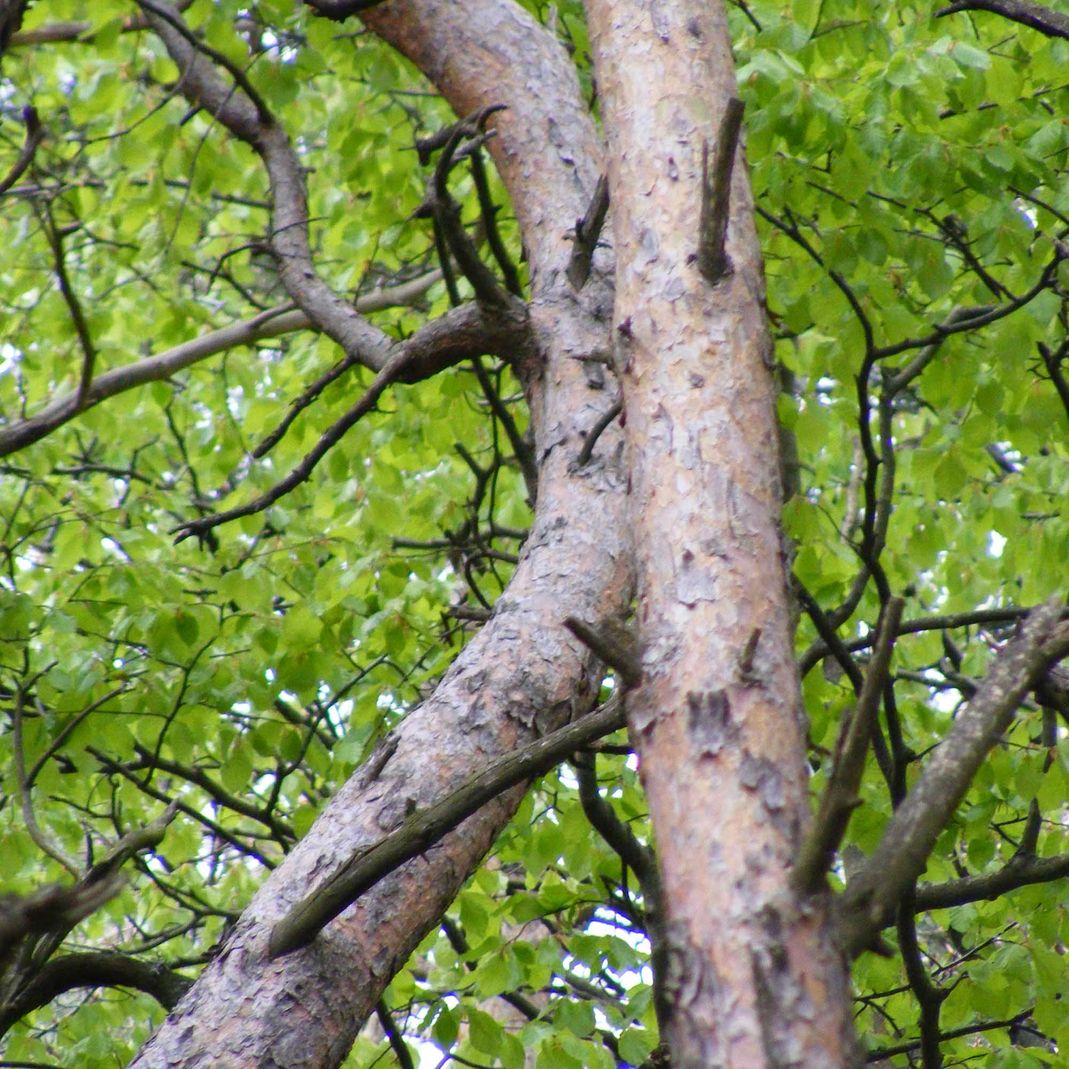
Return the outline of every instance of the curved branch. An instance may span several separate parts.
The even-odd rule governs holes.
[[[0,457],[11,454],[43,438],[81,413],[111,397],[150,382],[165,380],[181,370],[214,355],[244,345],[302,330],[317,329],[306,314],[287,302],[154,355],[104,372],[93,379],[80,405],[76,392],[58,398],[32,417],[0,429]],[[410,303],[441,279],[441,271],[435,270],[393,287],[377,289],[356,300],[355,307],[358,312],[367,313]],[[369,365],[376,371],[381,366]]]
[[[892,918],[897,905],[923,870],[930,851],[969,786],[979,766],[1012,719],[1018,706],[1048,665],[1069,653],[1069,623],[1059,622],[1063,609],[1062,599],[1052,598],[1034,611],[1026,621],[1020,635],[1004,647],[980,688],[954,722],[949,734],[934,753],[920,778],[896,811],[875,851],[844,893],[841,920],[844,947],[854,956],[871,945],[877,931]]]
[[[26,132],[23,146],[15,163],[7,174],[0,182],[0,195],[7,191],[21,176],[29,166],[33,159],[37,149],[45,135],[45,129],[41,123],[36,109],[30,105],[23,109],[23,117],[26,127]]]
[[[171,1010],[194,982],[176,973],[161,963],[147,963],[122,952],[98,951],[64,955],[47,962],[28,985],[0,1012],[0,1036],[14,1023],[34,1010],[46,1005],[65,992],[82,988],[113,987],[129,988],[151,995],[164,1009]]]
[[[208,50],[186,26],[176,8],[162,0],[138,0],[144,14],[182,74],[178,86],[191,103],[206,110],[237,138],[251,147],[262,159],[270,182],[272,201],[272,228],[269,245],[278,265],[279,277],[289,295],[315,325],[340,345],[345,354],[380,369],[390,357],[391,340],[330,288],[315,270],[309,245],[307,203],[303,170],[284,129],[279,125],[240,70],[213,50]],[[229,71],[236,84],[230,86],[209,63],[207,57]]]
[[[512,345],[514,356],[523,349],[524,337],[521,327],[526,310],[518,303],[503,313],[498,308],[491,313],[477,305],[465,305],[451,311],[396,347],[393,354],[358,401],[322,435],[305,457],[281,480],[264,493],[246,504],[181,524],[174,529],[176,544],[194,535],[199,538],[221,524],[263,511],[306,480],[326,453],[361,419],[372,410],[386,389],[395,381],[414,382],[473,354]],[[472,329],[473,323],[483,327],[495,326],[498,331]]]
[[[1017,855],[997,871],[938,884],[922,885],[917,888],[915,906],[918,912],[952,907],[983,900],[992,900],[1021,887],[1063,879],[1069,876],[1069,853],[1053,857],[1040,858]]]
[[[1069,39],[1069,16],[1052,10],[1030,0],[958,0],[935,13],[940,17],[967,10],[982,10],[998,14],[1005,18],[1033,28],[1049,36]]]

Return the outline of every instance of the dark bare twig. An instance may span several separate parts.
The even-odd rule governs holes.
[[[415,1069],[415,1062],[401,1032],[384,1000],[380,999],[376,1005],[376,1015],[396,1059],[400,1069]]]
[[[495,761],[440,802],[408,816],[398,829],[370,848],[356,855],[297,905],[271,930],[269,954],[275,958],[310,943],[324,926],[371,887],[408,860],[424,852],[484,804],[507,789],[549,770],[577,749],[623,725],[623,708],[618,698],[613,698],[599,709]]]
[[[83,988],[110,987],[130,988],[151,995],[164,1009],[171,1010],[192,984],[191,980],[158,963],[140,961],[129,954],[112,951],[94,951],[63,955],[45,963],[38,973],[23,987],[12,1001],[0,1009],[0,1036],[11,1025],[34,1010],[46,1005],[65,992]]]
[[[909,985],[917,1001],[920,1011],[919,1018],[920,1046],[923,1069],[942,1069],[940,1018],[942,1005],[950,991],[939,987],[932,980],[925,966],[917,933],[912,890],[900,903],[896,925],[898,941]]]
[[[1063,601],[1054,597],[1035,610],[1024,624],[1020,635],[1004,647],[975,695],[958,715],[947,737],[930,757],[922,775],[898,807],[881,840],[861,871],[850,881],[843,896],[842,927],[844,945],[854,956],[869,946],[876,932],[885,924],[921,872],[932,847],[971,782],[979,765],[1007,726],[1020,703],[1047,667],[1069,652],[1069,624],[1059,622],[1063,609]]]
[[[385,0],[306,0],[304,1],[320,15],[335,21],[342,21],[352,15],[376,6]]]
[[[209,531],[227,522],[263,511],[306,480],[326,453],[364,416],[372,410],[389,385],[398,378],[408,357],[407,350],[399,349],[375,377],[361,398],[338,420],[322,434],[314,446],[288,474],[267,491],[246,504],[181,524],[172,530],[177,544],[192,536],[202,537]]]
[[[727,101],[716,140],[714,159],[710,168],[708,140],[703,141],[702,158],[702,189],[697,260],[700,272],[710,284],[714,285],[730,271],[730,261],[726,249],[726,239],[730,208],[730,191],[733,168],[738,147],[744,105],[740,99],[732,97]]]
[[[985,624],[1008,624],[1027,616],[1031,608],[1011,606],[1000,608],[973,610],[964,612],[920,617],[902,622],[898,631],[899,635],[922,633],[935,630],[947,630]],[[799,659],[799,668],[803,676],[832,651],[827,642],[821,641],[813,644]],[[869,647],[873,644],[874,632],[864,637],[848,640],[839,640],[838,645],[842,654],[853,663],[848,654]]]
[[[415,146],[421,166],[427,166],[434,152],[443,149],[458,130],[467,137],[474,137],[485,128],[486,123],[493,114],[508,109],[506,104],[493,104],[474,112],[457,122],[447,126],[426,137],[416,139]]]
[[[997,321],[1024,307],[1052,285],[1056,277],[1059,264],[1069,256],[1061,244],[1055,246],[1054,256],[1041,273],[1038,280],[1029,290],[1004,304],[989,308],[977,308],[973,316],[951,315],[943,324],[938,324],[931,333],[922,338],[908,338],[890,345],[873,348],[873,359],[883,360],[909,350],[925,348],[934,345],[947,336],[977,329]]]
[[[1069,340],[1062,343],[1055,352],[1042,342],[1038,343],[1038,348],[1047,373],[1053,383],[1065,410],[1065,414],[1069,419],[1069,382],[1066,378],[1062,365],[1069,359]]]
[[[253,105],[261,122],[270,123],[274,122],[272,114],[266,103],[252,84],[244,70],[223,53],[213,48],[189,29],[177,10],[170,5],[159,4],[152,0],[137,0],[144,11],[164,21],[187,41],[196,50],[228,72]]]
[[[584,216],[576,222],[573,248],[567,270],[567,276],[573,287],[577,290],[581,289],[589,276],[593,255],[602,230],[609,206],[609,191],[607,177],[603,174],[598,180],[590,203]]]
[[[1015,854],[1004,866],[994,872],[971,876],[939,884],[922,885],[918,887],[915,906],[919,912],[952,907],[978,901],[993,900],[1021,887],[1062,880],[1069,876],[1069,853],[1047,858],[1035,858]]]
[[[430,206],[437,224],[456,263],[473,288],[477,300],[491,306],[507,306],[509,296],[480,257],[477,248],[461,222],[459,205],[454,201],[448,190],[448,177],[463,141],[470,139],[477,146],[494,132],[485,130],[485,122],[502,106],[492,105],[481,110],[462,122],[453,125],[448,139],[443,147],[431,181]]]
[[[991,12],[1039,31],[1049,36],[1069,39],[1069,16],[1052,10],[1030,0],[959,0],[936,12],[937,18],[968,10],[981,10]]]
[[[623,409],[623,399],[618,399],[594,424],[585,436],[583,445],[577,457],[576,463],[580,466],[584,466],[590,460],[595,446],[600,436],[621,413]]]
[[[55,273],[60,292],[67,307],[82,351],[82,367],[74,403],[76,409],[83,407],[88,396],[97,354],[80,301],[72,285],[66,268],[63,236],[52,217],[50,208],[45,207],[42,217],[42,225],[53,255]]]
[[[484,396],[494,416],[501,423],[523,475],[529,501],[532,507],[537,498],[538,470],[533,450],[521,433],[512,415],[504,403],[482,364],[481,358],[477,356],[472,359],[473,370]]]
[[[846,831],[851,814],[858,803],[858,791],[870,742],[875,733],[881,693],[886,679],[904,602],[894,597],[885,606],[877,631],[874,651],[853,713],[842,722],[834,756],[834,764],[819,805],[816,820],[801,846],[791,881],[802,894],[813,893],[824,887],[825,876]]]
[[[522,297],[523,293],[518,273],[504,244],[497,223],[498,206],[494,204],[481,152],[477,146],[470,156],[470,167],[482,215],[487,242],[500,269],[508,292],[517,297]]]
[[[601,621],[598,626],[592,626],[575,617],[569,616],[564,621],[565,626],[589,649],[602,661],[618,673],[626,689],[636,685],[641,679],[641,661],[633,632],[625,625],[610,621]]]
[[[45,136],[45,130],[41,123],[36,109],[31,106],[23,108],[23,118],[26,128],[24,144],[16,161],[8,173],[0,182],[0,196],[15,184],[32,162],[37,149]]]
[[[175,7],[164,0],[145,0],[139,4],[182,74],[178,86],[189,102],[205,110],[261,157],[270,182],[272,203],[270,245],[284,289],[314,325],[338,343],[344,352],[377,371],[385,365],[393,347],[384,333],[356,312],[352,305],[324,282],[315,269],[309,244],[307,201],[304,170],[283,127],[275,120],[240,68],[223,56],[207,49],[184,23]],[[223,66],[233,83],[223,78],[213,64]]]

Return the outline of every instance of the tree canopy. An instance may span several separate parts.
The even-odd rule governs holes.
[[[0,907],[0,1065],[125,1065],[223,947],[246,906],[351,776],[366,786],[397,747],[395,733],[487,624],[546,594],[541,670],[577,677],[570,696],[504,743],[491,740],[477,672],[528,674],[526,631],[469,678],[470,718],[426,744],[421,760],[455,790],[495,760],[630,687],[622,646],[571,638],[546,575],[510,587],[518,560],[550,536],[531,522],[543,506],[553,420],[523,317],[537,317],[552,256],[611,280],[612,223],[580,218],[605,163],[571,138],[573,115],[529,132],[575,169],[579,210],[546,194],[514,101],[480,97],[435,68],[435,26],[413,45],[395,4],[61,1],[0,6],[0,207],[6,251],[0,271]],[[809,838],[809,881],[884,908],[851,944],[854,1024],[872,1062],[930,1068],[974,1059],[998,1069],[1067,1064],[1069,680],[1057,603],[1029,632],[1029,612],[1066,594],[1069,535],[1069,15],[1026,2],[874,5],[855,0],[741,0],[727,7],[778,384],[783,511],[815,828],[848,827]],[[455,896],[442,885],[441,917],[402,959],[372,962],[385,987],[374,1017],[335,1065],[446,1064],[564,1069],[664,1064],[650,946],[655,847],[638,767],[620,712],[567,760],[558,752],[493,787],[494,805],[518,807],[506,826],[462,824],[485,858]],[[574,465],[609,488],[583,505],[573,567],[592,604],[632,602],[629,535],[609,499],[627,483],[611,349],[623,326],[561,343],[592,402],[574,417],[588,432]],[[580,0],[508,2],[538,48],[572,70],[591,139],[612,108]],[[934,785],[929,843],[915,867],[898,869],[890,822],[922,781]],[[958,793],[937,765],[958,755],[951,731],[992,708]],[[383,837],[427,805],[400,791],[376,824]],[[742,679],[762,656],[762,629],[744,629]],[[506,59],[512,38],[491,22],[477,27]],[[531,82],[532,108],[564,91]],[[439,850],[437,830],[410,857]],[[601,659],[580,671],[584,641]]]

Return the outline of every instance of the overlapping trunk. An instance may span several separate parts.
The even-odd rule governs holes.
[[[374,887],[325,929],[310,947],[270,962],[265,953],[271,925],[340,863],[393,828],[411,805],[426,806],[451,791],[473,768],[582,709],[596,684],[586,653],[561,624],[568,614],[593,622],[623,614],[638,570],[645,679],[628,700],[661,855],[667,917],[664,983],[674,1066],[846,1066],[852,1056],[844,966],[830,944],[823,904],[793,900],[786,878],[806,809],[804,745],[779,539],[776,446],[760,266],[744,169],[735,168],[729,249],[734,272],[712,289],[694,267],[702,138],[711,138],[734,83],[723,11],[699,0],[650,5],[633,0],[592,0],[589,7],[608,153],[617,261],[615,330],[608,250],[599,252],[591,279],[579,293],[566,278],[570,229],[587,208],[604,156],[571,62],[557,41],[510,0],[392,0],[362,13],[366,24],[416,63],[461,114],[502,103],[491,147],[524,233],[532,279],[529,346],[518,366],[530,404],[539,472],[536,521],[516,573],[490,620],[425,704],[405,718],[393,754],[355,774],[256,897],[214,961],[133,1064],[140,1067],[336,1066],[393,975],[440,916],[514,810],[522,791],[500,797],[426,854]],[[615,340],[626,403],[626,467],[618,428],[605,431],[590,464],[575,464],[584,436],[612,404],[612,385],[598,369]]]
[[[375,842],[399,823],[410,806],[427,806],[455,789],[473,770],[591,705],[597,685],[585,650],[561,623],[569,613],[592,619],[620,613],[631,599],[630,546],[623,539],[623,479],[618,438],[607,434],[599,461],[577,469],[573,464],[586,432],[609,404],[602,380],[587,374],[585,356],[605,344],[612,299],[604,280],[593,279],[581,301],[567,282],[568,229],[585,210],[597,178],[600,149],[569,58],[552,36],[508,0],[482,0],[465,6],[414,0],[369,13],[369,24],[425,68],[460,114],[492,103],[507,103],[492,147],[523,225],[532,269],[531,348],[522,361],[539,464],[537,517],[513,579],[495,607],[494,616],[457,660],[431,698],[407,717],[396,733],[397,748],[376,773],[374,756],[335,797],[300,844],[262,887],[212,963],[132,1064],[140,1068],[225,1069],[258,1066],[325,1068],[339,1064],[387,985],[426,932],[434,926],[522,799],[522,787],[489,804],[428,853],[385,879],[324,930],[310,947],[270,962],[265,955],[270,929],[294,903],[362,847]]]
[[[607,145],[616,265],[615,357],[622,379],[639,595],[638,630],[644,678],[627,702],[658,845],[665,911],[665,995],[675,1069],[848,1065],[852,1057],[845,965],[832,946],[825,902],[795,902],[788,883],[790,865],[808,812],[803,718],[791,640],[780,510],[774,398],[760,256],[742,151],[733,170],[727,250],[732,267],[715,285],[702,275],[698,255],[703,179],[703,142],[715,143],[725,105],[736,93],[724,8],[704,0],[651,5],[637,0],[590,0],[587,6]]]

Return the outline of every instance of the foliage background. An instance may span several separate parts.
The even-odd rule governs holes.
[[[122,836],[179,803],[162,845],[130,862],[126,889],[71,933],[65,953],[108,946],[193,976],[265,874],[307,828],[322,802],[442,671],[505,583],[529,515],[518,467],[471,364],[393,391],[295,493],[203,542],[172,543],[176,524],[263,491],[295,464],[371,378],[357,370],[330,387],[263,462],[247,456],[305,386],[337,360],[334,344],[307,331],[232,351],[101,405],[0,464],[0,814],[5,892],[22,893],[82,871]],[[797,485],[784,513],[807,609],[798,626],[816,791],[853,689],[841,663],[821,657],[813,615],[833,618],[847,643],[867,636],[887,591],[907,596],[909,619],[971,615],[970,627],[927,626],[900,640],[887,702],[889,760],[868,773],[843,860],[874,845],[897,798],[1025,607],[1063,590],[1069,558],[1069,397],[1060,363],[1069,352],[1069,264],[1056,261],[1069,228],[1067,43],[986,15],[933,18],[930,4],[760,0],[731,10],[779,361],[787,372],[780,416],[797,444]],[[29,172],[0,202],[9,253],[0,264],[0,422],[14,422],[76,385],[83,352],[55,274],[57,243],[97,352],[98,375],[283,301],[263,247],[266,179],[252,154],[175,94],[175,69],[148,31],[124,32],[129,4],[68,2],[33,5],[0,80],[0,169],[6,172],[22,145],[21,108],[32,103],[48,131]],[[568,766],[540,781],[486,864],[391,988],[382,1022],[481,1064],[595,1067],[641,1062],[656,1043],[640,900],[616,856],[589,827]],[[214,47],[242,66],[289,131],[307,169],[316,260],[336,289],[358,295],[436,266],[431,226],[415,216],[427,182],[411,144],[452,118],[416,72],[369,35],[282,3],[196,2],[184,14]],[[945,1059],[1011,1067],[1066,1063],[1065,962],[1067,892],[1064,879],[924,915],[898,952],[857,962],[858,1028],[868,1045],[907,1065],[923,986],[903,965],[916,959],[941,995]],[[1069,767],[1052,711],[1027,710],[985,766],[928,866],[932,884],[999,870],[1024,848],[1042,856],[1068,855],[1064,807]],[[13,1027],[5,1059],[102,1067],[124,1064],[163,1012],[146,994],[70,991]],[[597,769],[619,815],[647,838],[635,770],[623,753],[604,753]],[[526,4],[573,49],[595,108],[580,4]],[[440,283],[415,304],[374,315],[389,333],[403,336],[450,305]],[[983,327],[887,353],[968,308],[1013,309]],[[90,22],[75,41],[33,43],[33,30],[66,19]],[[522,428],[522,399],[506,368],[483,369]],[[348,1064],[379,1064],[390,1040],[369,1028]],[[1025,1021],[1063,1052],[1014,1045],[1008,1023]],[[468,177],[454,186],[473,225],[478,213]],[[521,250],[505,206],[499,219],[515,258]],[[849,623],[835,613],[857,593]]]

